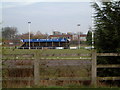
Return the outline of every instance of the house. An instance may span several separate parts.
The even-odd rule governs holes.
[[[60,39],[65,38],[71,41],[72,39],[72,35],[68,35],[62,34],[64,35],[50,35],[49,38],[52,39],[57,39],[62,38]]]
[[[86,36],[86,34],[76,35],[78,34],[71,35],[65,34],[67,35],[50,35],[49,38],[52,39],[65,38],[71,41],[74,40],[86,41],[87,34]]]
[[[15,45],[19,46],[20,45],[20,41],[18,40],[5,40],[2,42],[3,46],[17,46]]]
[[[80,39],[80,41],[86,41],[86,39],[87,35],[85,34],[80,34],[82,35],[78,35],[78,39]]]

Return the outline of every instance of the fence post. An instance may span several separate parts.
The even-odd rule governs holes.
[[[40,80],[40,76],[39,63],[39,53],[36,51],[34,55],[35,55],[34,66],[34,85],[39,86]]]
[[[92,75],[91,73],[92,77],[91,85],[94,87],[98,86],[97,85],[97,81],[96,76],[97,78],[97,71],[96,73],[97,69],[96,65],[97,63],[97,59],[96,61],[97,57],[96,50],[93,50],[92,53]]]
[[[0,72],[1,70],[0,75],[0,90],[2,90],[2,68],[0,68]],[[2,48],[0,51],[0,58],[2,59]],[[0,66],[2,66],[3,59],[2,61],[1,59],[0,61]]]

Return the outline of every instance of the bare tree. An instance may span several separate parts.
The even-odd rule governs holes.
[[[15,39],[16,36],[18,32],[16,27],[5,27],[3,28],[2,29],[2,38],[4,39],[11,40]]]

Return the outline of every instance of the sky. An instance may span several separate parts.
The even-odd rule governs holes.
[[[30,28],[31,32],[35,33],[38,31],[45,33],[52,34],[53,31],[59,31],[64,33],[69,32],[79,32],[87,33],[87,30],[88,32],[90,25],[92,28],[92,10],[91,3],[89,2],[3,2],[2,5],[2,17],[3,27],[7,27],[8,26],[13,27],[17,27],[19,33],[25,33],[29,31],[28,28],[28,24],[29,20],[31,22],[31,26]],[[77,26],[77,24],[80,24],[80,27]]]

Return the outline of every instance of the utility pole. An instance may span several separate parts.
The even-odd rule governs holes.
[[[30,26],[31,22],[28,22],[28,26],[29,32],[29,50],[30,48]]]
[[[80,50],[80,31],[79,29],[78,40],[79,48]],[[80,27],[80,24],[77,24],[78,27]]]
[[[92,30],[92,49],[94,49],[94,30]]]

